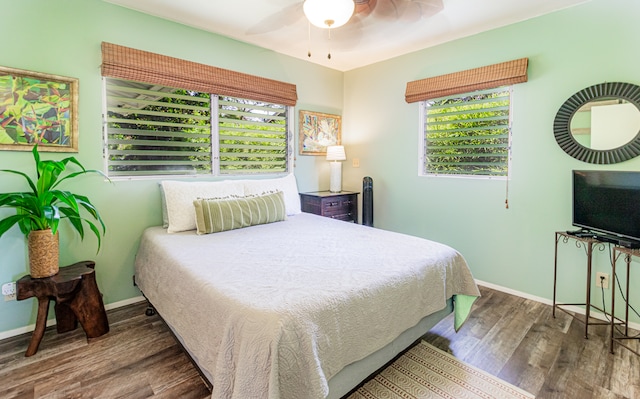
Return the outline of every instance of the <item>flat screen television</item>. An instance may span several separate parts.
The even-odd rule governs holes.
[[[640,247],[640,172],[622,171],[599,171],[573,170],[573,225],[593,233],[596,237],[628,247]]]

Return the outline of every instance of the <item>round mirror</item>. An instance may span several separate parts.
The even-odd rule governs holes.
[[[554,136],[561,148],[569,155],[584,162],[599,164],[609,164],[622,162],[640,155],[640,86],[628,83],[612,82],[595,85],[582,90],[570,97],[560,108],[554,121]]]
[[[580,144],[590,149],[603,150],[609,150],[620,147],[632,141],[640,130],[640,109],[627,100],[619,98],[603,98],[598,100],[590,101],[578,109],[571,119],[570,124],[570,131],[574,139]]]

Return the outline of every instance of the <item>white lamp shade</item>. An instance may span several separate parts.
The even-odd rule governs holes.
[[[344,148],[344,146],[338,145],[334,146],[328,146],[327,148],[326,159],[329,161],[342,161],[346,160],[346,156]]]
[[[346,24],[353,14],[355,8],[355,4],[353,0],[305,0],[303,7],[304,13],[311,24],[321,28],[336,28],[345,24]]]

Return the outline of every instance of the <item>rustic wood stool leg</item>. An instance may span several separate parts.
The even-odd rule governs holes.
[[[108,322],[101,294],[98,289],[94,272],[84,275],[80,290],[75,297],[70,303],[70,307],[85,331],[87,338],[96,338],[108,332],[109,328]]]
[[[74,330],[76,329],[78,324],[77,319],[75,315],[71,309],[68,302],[63,302],[57,303],[57,301],[54,307],[56,316],[57,326],[57,332],[62,333]]]
[[[27,350],[25,354],[26,358],[27,357],[34,355],[37,351],[44,334],[46,326],[46,322],[48,313],[49,305],[49,297],[38,297],[38,307],[36,323],[35,329],[33,333]]]

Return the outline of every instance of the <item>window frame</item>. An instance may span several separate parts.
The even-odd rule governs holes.
[[[168,174],[128,175],[111,175],[109,168],[109,148],[107,79],[130,81],[136,83],[145,83],[114,77],[102,76],[102,124],[103,146],[103,167],[106,174],[111,180],[141,180],[175,178],[173,179],[194,178],[228,177],[233,178],[251,176],[269,177],[286,175],[293,172],[294,156],[294,146],[295,106],[284,104],[276,104],[284,106],[286,121],[285,138],[286,142],[285,146],[286,150],[284,159],[285,165],[284,170],[259,172],[237,173],[221,173],[220,151],[219,118],[219,100],[220,96],[252,101],[263,102],[267,101],[244,98],[221,94],[209,93],[210,99],[210,116],[211,129],[210,133],[211,149],[211,171],[207,173],[185,174]]]
[[[504,85],[482,90],[453,94],[433,99],[423,100],[419,101],[419,120],[418,135],[418,177],[435,177],[458,178],[472,179],[493,180],[510,180],[512,163],[513,117],[513,85]],[[505,175],[488,175],[476,174],[454,173],[427,173],[427,140],[426,135],[427,133],[426,126],[428,111],[427,103],[431,102],[463,97],[472,95],[477,92],[486,90],[505,91],[509,91],[508,122],[507,126],[508,134],[508,138],[506,147],[507,151],[507,163]]]

